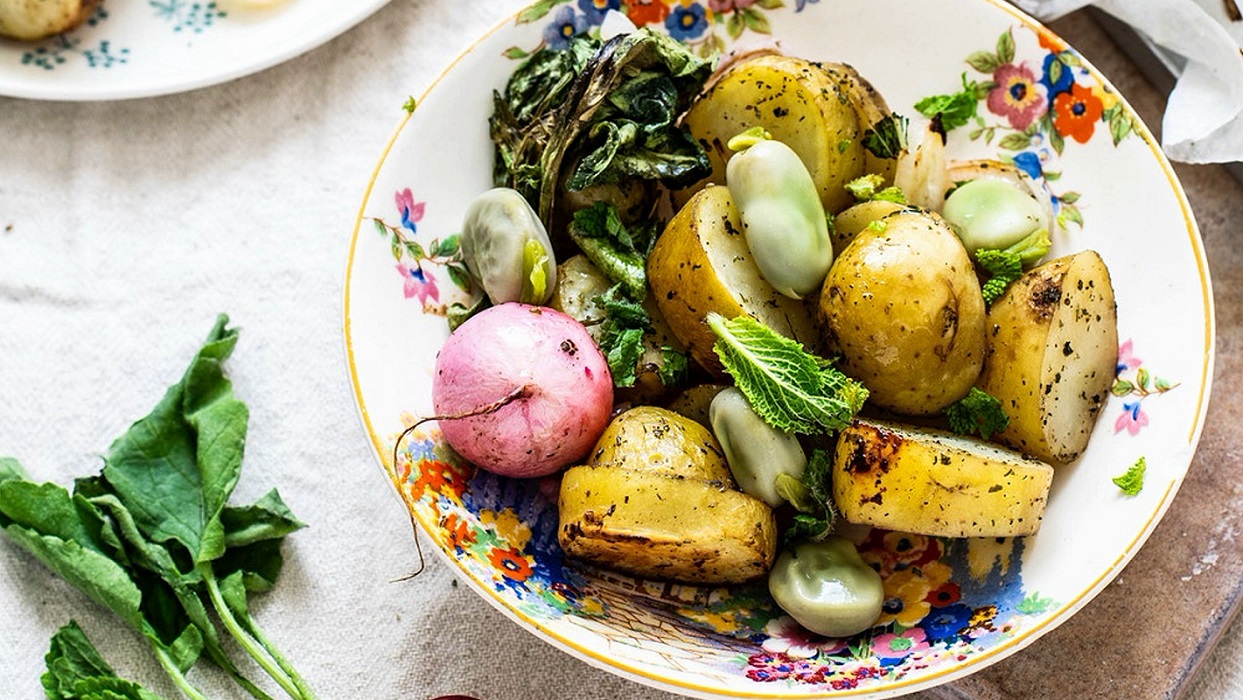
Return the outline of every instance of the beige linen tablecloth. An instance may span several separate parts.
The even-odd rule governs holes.
[[[420,94],[452,57],[521,4],[512,0],[397,0],[353,30],[319,49],[255,76],[177,96],[112,103],[66,104],[0,98],[0,454],[17,457],[36,478],[69,485],[74,476],[96,472],[112,439],[150,409],[181,372],[221,311],[243,330],[227,371],[252,411],[245,467],[235,500],[250,502],[275,485],[309,527],[286,542],[286,569],[278,588],[256,602],[256,617],[326,700],[420,698],[459,692],[493,700],[528,698],[619,700],[670,697],[589,666],[543,643],[493,610],[436,559],[414,580],[401,580],[417,565],[410,524],[368,449],[346,380],[341,334],[342,280],[348,241],[363,189],[409,94]],[[178,697],[138,637],[5,539],[0,538],[0,697],[24,700],[43,697],[39,681],[49,637],[72,617],[78,621],[122,676],[138,679],[169,698]],[[1191,700],[1240,697],[1240,633],[1237,625],[1204,671]],[[196,669],[191,676],[213,698],[242,697],[211,669]]]

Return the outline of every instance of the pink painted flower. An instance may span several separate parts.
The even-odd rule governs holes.
[[[1133,341],[1129,339],[1119,346],[1117,366],[1117,373],[1121,373],[1125,371],[1138,368],[1142,365],[1142,360],[1133,355]]]
[[[423,218],[426,202],[415,202],[410,188],[406,188],[395,193],[395,202],[401,217],[401,224],[412,233],[417,233],[416,224]]]
[[[768,635],[761,647],[767,652],[797,659],[807,659],[815,657],[818,653],[833,654],[846,648],[848,643],[844,640],[827,638],[809,631],[804,628],[791,617],[783,616],[769,621],[763,631]]]
[[[930,646],[927,642],[925,632],[920,628],[914,627],[905,630],[899,634],[889,633],[874,637],[872,644],[874,654],[883,659],[903,659],[910,655],[928,650]]]
[[[990,111],[1006,118],[1014,129],[1025,130],[1048,109],[1048,102],[1046,88],[1040,84],[1034,73],[1024,64],[1006,64],[997,68],[992,76],[996,86],[988,93],[987,104]]]
[[[404,289],[404,295],[407,299],[417,296],[422,303],[426,304],[429,298],[434,301],[439,301],[438,289],[434,277],[423,271],[419,265],[409,266],[400,263],[396,267],[405,280]]]
[[[748,7],[754,4],[757,0],[709,0],[708,5],[711,10],[715,13],[725,13]]]
[[[1124,429],[1132,436],[1137,435],[1142,428],[1148,425],[1149,421],[1149,417],[1142,409],[1142,404],[1140,400],[1136,400],[1124,402],[1123,406],[1124,412],[1118,418],[1115,423],[1115,433],[1121,433]]]

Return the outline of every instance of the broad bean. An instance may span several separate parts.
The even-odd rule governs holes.
[[[778,477],[784,473],[797,480],[801,478],[807,464],[807,457],[795,436],[772,427],[757,414],[741,391],[734,386],[718,392],[709,406],[709,420],[714,434],[723,449],[734,480],[742,491],[765,502],[775,508],[786,501],[777,488]]]
[[[977,179],[963,184],[951,193],[945,202],[942,215],[953,227],[971,256],[981,249],[993,249],[1004,250],[1017,243],[1044,225],[1045,217],[1044,209],[1031,195],[1004,181],[993,179]]]
[[[770,592],[777,604],[805,628],[815,633],[834,638],[848,637],[866,630],[873,626],[880,615],[885,596],[881,576],[863,561],[853,543],[841,537],[831,536],[821,541],[803,540],[788,548],[779,555],[769,575],[768,583]]]
[[[748,133],[730,140],[730,148],[746,148],[729,159],[726,171],[726,184],[740,212],[746,238],[752,257],[764,278],[784,296],[800,299],[818,290],[832,264],[833,250],[829,236],[826,216],[816,187],[805,165],[792,149],[779,141]]]
[[[494,188],[479,195],[468,208],[461,236],[461,247],[464,261],[472,275],[481,285],[494,305],[514,301],[538,305],[546,303],[551,296],[556,283],[556,263],[551,243],[543,224],[522,195],[510,188]]]

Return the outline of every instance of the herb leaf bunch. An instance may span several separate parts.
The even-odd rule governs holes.
[[[171,386],[150,414],[134,423],[108,450],[101,473],[77,479],[72,492],[52,483],[35,483],[15,459],[0,457],[0,530],[93,600],[112,611],[143,636],[173,682],[188,699],[204,698],[185,673],[204,655],[233,678],[252,698],[270,700],[270,696],[242,674],[225,652],[213,618],[218,619],[243,649],[293,700],[312,700],[315,696],[298,673],[262,633],[247,612],[247,594],[271,589],[284,565],[279,545],[287,535],[303,527],[274,489],[250,506],[227,505],[240,476],[248,422],[248,407],[234,396],[222,367],[237,343],[237,332],[222,314],[179,382]],[[54,637],[44,684],[50,698],[156,698],[136,685],[115,677],[75,623]],[[104,689],[87,693],[74,690],[78,686]]]

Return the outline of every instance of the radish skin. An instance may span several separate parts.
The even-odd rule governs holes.
[[[613,404],[613,384],[606,360],[584,327],[566,314],[547,308],[517,303],[506,303],[484,310],[463,324],[451,335],[438,354],[432,388],[434,406],[443,436],[453,449],[480,468],[509,477],[540,477],[582,460],[608,424]],[[478,414],[459,418],[445,417]]]

